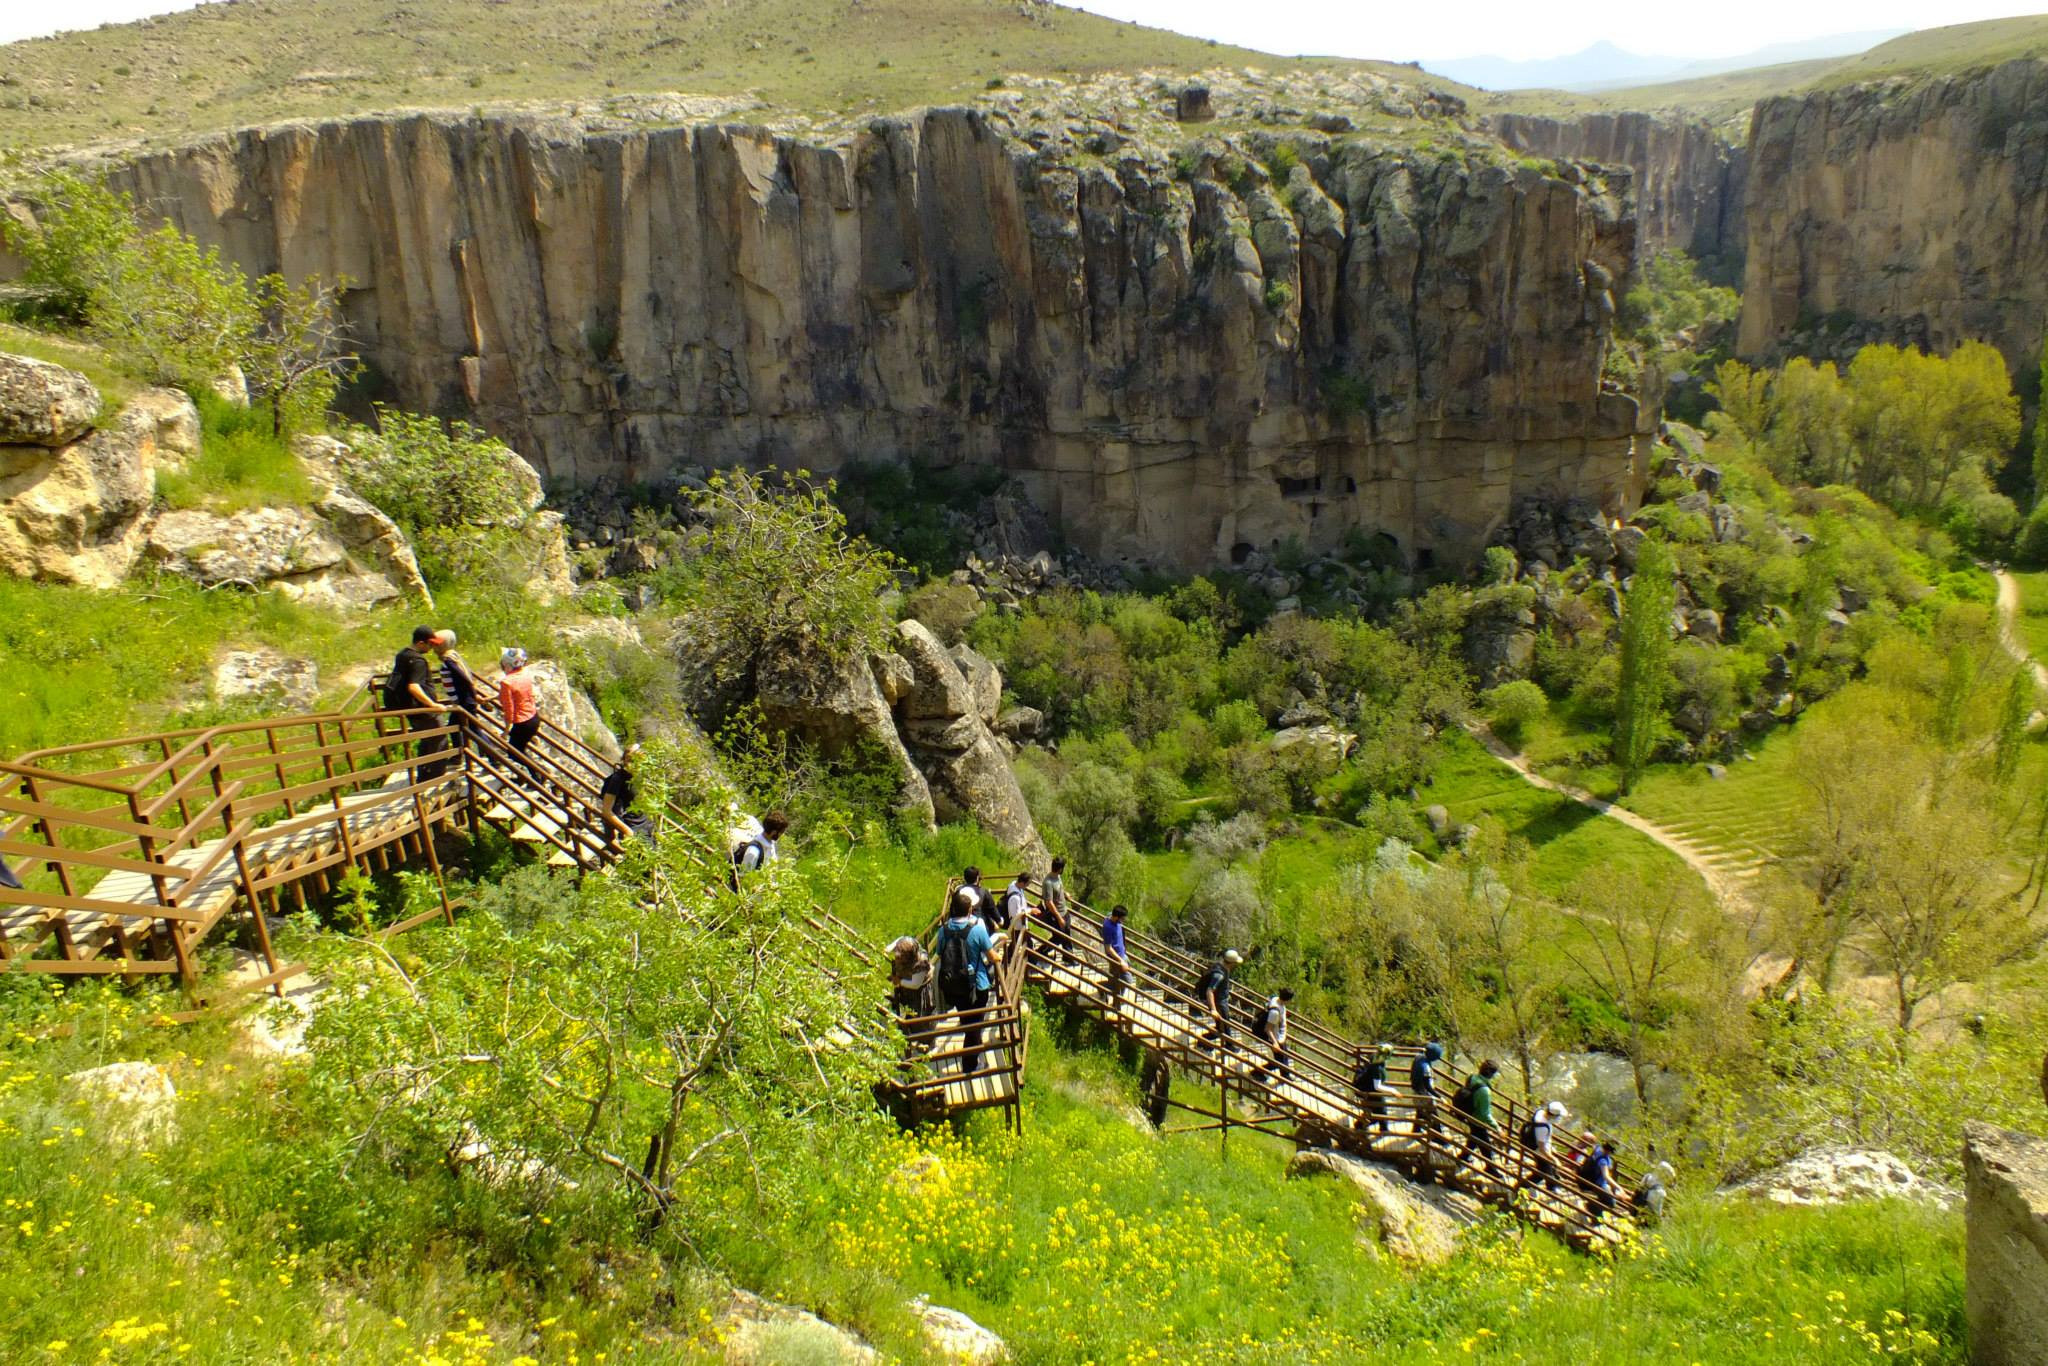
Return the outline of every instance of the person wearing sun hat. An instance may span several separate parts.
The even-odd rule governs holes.
[[[1206,1047],[1211,1041],[1227,1045],[1230,1038],[1228,1009],[1233,970],[1243,962],[1243,956],[1233,949],[1227,949],[1210,967],[1196,986],[1195,995],[1198,1010],[1207,1018],[1199,1042]]]
[[[1523,1125],[1520,1137],[1522,1147],[1531,1164],[1531,1174],[1521,1183],[1524,1187],[1540,1184],[1551,1190],[1558,1190],[1561,1184],[1553,1145],[1556,1129],[1566,1118],[1566,1108],[1561,1101],[1553,1100],[1537,1109]]]
[[[541,720],[532,677],[525,669],[530,659],[524,649],[515,646],[506,648],[501,654],[500,663],[502,675],[498,682],[498,699],[507,727],[507,741],[531,769],[535,765],[529,750],[540,727]]]

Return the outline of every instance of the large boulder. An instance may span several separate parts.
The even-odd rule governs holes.
[[[1441,1188],[1417,1183],[1394,1168],[1337,1151],[1305,1148],[1290,1160],[1286,1174],[1291,1178],[1328,1176],[1349,1182],[1361,1199],[1360,1215],[1377,1244],[1401,1260],[1430,1265],[1446,1262],[1455,1252],[1461,1230],[1479,1221],[1482,1209],[1469,1197]]]
[[[1299,751],[1312,755],[1316,764],[1327,773],[1339,769],[1358,743],[1358,736],[1328,723],[1289,727],[1276,733],[1269,743],[1275,753]]]
[[[229,650],[215,664],[211,689],[216,700],[225,702],[248,699],[280,704],[297,711],[310,707],[318,693],[318,668],[313,660],[289,656],[275,649],[264,647],[250,650]]]
[[[1959,1197],[1954,1190],[1916,1175],[1903,1161],[1888,1152],[1843,1146],[1827,1146],[1813,1149],[1784,1164],[1730,1187],[1728,1193],[1788,1205],[1823,1205],[1878,1198],[1902,1199],[1951,1209]]]
[[[607,760],[614,760],[621,754],[621,745],[616,735],[608,727],[595,703],[572,683],[560,662],[552,659],[534,659],[525,668],[533,683],[535,700],[541,716],[587,743]]]
[[[1008,1350],[1002,1339],[960,1311],[932,1304],[921,1295],[908,1303],[909,1310],[917,1320],[933,1354],[951,1366],[990,1366],[1007,1358]]]
[[[997,839],[1038,864],[1047,853],[1003,748],[983,714],[984,694],[966,677],[953,657],[924,624],[913,620],[898,623],[898,652],[910,666],[915,684],[896,709],[904,745],[930,783],[935,812],[942,819],[970,816]],[[1000,678],[994,684],[999,705]]]
[[[1972,1121],[1965,1126],[1966,1244],[1965,1293],[1972,1361],[1979,1366],[2033,1366],[2041,1361],[2048,1334],[2048,1140]]]
[[[111,422],[60,445],[0,444],[0,570],[21,577],[100,588],[113,588],[130,572],[142,550],[146,524],[155,496],[155,470],[160,440],[181,440],[189,425],[182,416],[167,418],[165,402],[153,394],[122,409]],[[52,432],[74,430],[70,417],[61,415],[36,429]]]
[[[54,447],[65,445],[90,430],[100,408],[100,393],[87,377],[52,363],[0,352],[0,445],[31,445]]]
[[[867,1366],[880,1360],[876,1352],[859,1338],[805,1310],[767,1300],[745,1291],[735,1291],[724,1312],[716,1320],[712,1329],[726,1361],[738,1366],[784,1366],[798,1361],[821,1366]]]
[[[850,659],[836,667],[821,667],[817,656],[792,650],[765,657],[757,670],[756,698],[768,723],[799,735],[833,758],[864,742],[873,744],[886,754],[900,781],[898,808],[900,815],[928,830],[935,828],[933,797],[929,785],[902,742],[882,679],[890,677],[890,670],[865,659]],[[907,681],[910,666],[897,656],[882,657],[900,666]],[[906,680],[898,694],[906,693],[910,685]]]

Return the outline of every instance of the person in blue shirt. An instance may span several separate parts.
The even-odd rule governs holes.
[[[1619,1205],[1618,1193],[1613,1179],[1614,1145],[1609,1140],[1598,1140],[1578,1164],[1577,1174],[1581,1182],[1590,1189],[1587,1205],[1588,1213],[1594,1219],[1617,1214]]]
[[[964,886],[954,893],[948,916],[935,936],[933,956],[938,964],[938,985],[948,1008],[967,1015],[967,1026],[961,1036],[960,1072],[963,1076],[975,1071],[979,1061],[978,1047],[983,1036],[978,1013],[989,1004],[992,975],[991,957],[993,942],[985,921],[978,914],[980,899]]]
[[[1443,1059],[1446,1050],[1441,1042],[1430,1040],[1410,1066],[1410,1079],[1413,1096],[1413,1128],[1427,1149],[1440,1133],[1437,1117],[1437,1094],[1434,1078],[1435,1065]]]
[[[1113,1008],[1126,986],[1134,980],[1127,952],[1125,929],[1128,912],[1124,905],[1117,904],[1100,926],[1101,937],[1109,958],[1108,967],[1108,982]]]

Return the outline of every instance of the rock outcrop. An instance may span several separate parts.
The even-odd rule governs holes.
[[[1919,1176],[1897,1157],[1887,1152],[1846,1147],[1821,1147],[1802,1154],[1791,1161],[1730,1187],[1728,1193],[1792,1205],[1834,1204],[1861,1199],[1902,1199],[1948,1208],[1957,1201],[1957,1192]]]
[[[115,183],[250,271],[352,278],[348,310],[365,355],[410,408],[470,413],[561,481],[643,483],[683,464],[797,464],[828,471],[850,457],[882,454],[1007,468],[1071,539],[1096,552],[1133,547],[1167,564],[1204,565],[1294,536],[1326,549],[1355,529],[1391,534],[1409,557],[1474,555],[1517,497],[1549,491],[1623,503],[1637,404],[1601,382],[1615,299],[1628,283],[1636,235],[1617,180],[1573,162],[1551,168],[1292,132],[1292,160],[1272,152],[1280,134],[1225,134],[1176,154],[1105,131],[1085,158],[993,109],[943,109],[871,121],[832,145],[726,124],[647,129],[537,116],[419,116],[252,129],[145,156],[114,173]]]
[[[122,1061],[66,1075],[63,1088],[70,1098],[92,1109],[99,1121],[95,1130],[98,1137],[117,1145],[137,1147],[163,1142],[176,1134],[176,1089],[168,1074],[159,1065],[145,1061]]]
[[[345,488],[329,488],[313,507],[264,507],[226,513],[195,509],[165,511],[150,524],[144,549],[151,559],[169,571],[209,586],[273,587],[294,600],[334,610],[362,610],[402,599],[431,604],[431,598],[406,540],[387,516]]]
[[[1743,244],[1746,151],[1698,118],[1639,112],[1594,112],[1564,118],[1511,113],[1489,116],[1484,124],[1508,146],[1525,154],[1629,167],[1632,172],[1639,241],[1646,251],[1682,249],[1705,263],[1739,263]]]
[[[2048,1141],[1975,1121],[1965,1126],[1964,1160],[1966,1175],[1966,1296],[1971,1361],[1978,1366],[2025,1366],[2039,1362],[2048,1339]]]
[[[922,623],[913,620],[899,623],[899,655],[908,665],[914,682],[894,709],[903,744],[930,784],[935,814],[943,821],[970,816],[1000,842],[1026,855],[1033,867],[1042,866],[1047,854],[1004,748],[993,730],[999,719],[1001,680],[993,664],[963,645],[949,652]]]
[[[289,656],[275,649],[262,647],[251,650],[232,650],[224,653],[215,664],[212,682],[213,697],[219,701],[253,700],[271,704],[280,704],[292,711],[308,710],[318,695],[318,668],[313,660]]]
[[[1473,1198],[1444,1188],[1417,1183],[1394,1168],[1337,1151],[1311,1148],[1297,1152],[1286,1167],[1289,1178],[1330,1176],[1350,1182],[1361,1198],[1361,1222],[1367,1224],[1376,1244],[1398,1259],[1432,1265],[1444,1262],[1455,1253],[1460,1232],[1481,1219],[1482,1209]]]
[[[73,371],[0,354],[0,571],[21,577],[100,588],[114,587],[131,571],[141,553],[155,494],[155,469],[161,458],[183,459],[196,449],[197,417],[185,395],[147,390],[97,429],[91,425],[101,400],[91,384]]]
[[[1767,357],[1793,346],[1846,353],[1873,339],[1945,350],[1974,337],[1997,344],[2017,374],[2035,366],[2048,302],[2048,117],[2048,62],[2029,59],[1956,75],[1915,76],[1763,100],[1753,112],[1746,194],[1746,261],[1739,349],[1747,356]]]

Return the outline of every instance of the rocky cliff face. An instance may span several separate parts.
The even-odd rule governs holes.
[[[1945,350],[1970,337],[1992,341],[2018,372],[2034,365],[2048,308],[2048,65],[2028,59],[1970,75],[1904,79],[1766,100],[1754,111],[1747,188],[1747,255],[1739,349],[1756,357],[1797,345],[1845,351],[1869,339],[1913,343]]]
[[[1709,264],[1731,266],[1740,261],[1743,246],[1744,196],[1747,154],[1701,120],[1649,113],[1590,113],[1567,118],[1509,114],[1489,116],[1485,125],[1510,148],[1534,156],[1576,159],[1605,165],[1629,167],[1633,174],[1639,239],[1646,250],[1680,249]]]
[[[2048,1140],[1973,1121],[1965,1127],[1964,1157],[1967,1195],[1966,1300],[1972,1361],[1984,1366],[2017,1366],[2041,1360],[2043,1344],[2048,1342]]]
[[[1637,404],[1600,380],[1614,298],[1630,272],[1636,233],[1617,183],[1591,168],[1536,169],[1298,133],[1299,164],[1217,138],[1174,159],[1108,132],[1038,146],[985,110],[940,110],[873,123],[833,146],[734,126],[603,129],[568,120],[416,117],[246,131],[139,161],[116,176],[145,203],[250,269],[350,276],[347,308],[371,364],[405,404],[471,414],[565,481],[649,481],[682,464],[773,463],[828,471],[850,456],[982,463],[1010,470],[1069,536],[1094,553],[1202,566],[1292,537],[1327,548],[1353,530],[1391,535],[1406,554],[1472,555],[1520,497],[1555,492],[1617,507],[1626,497]]]

